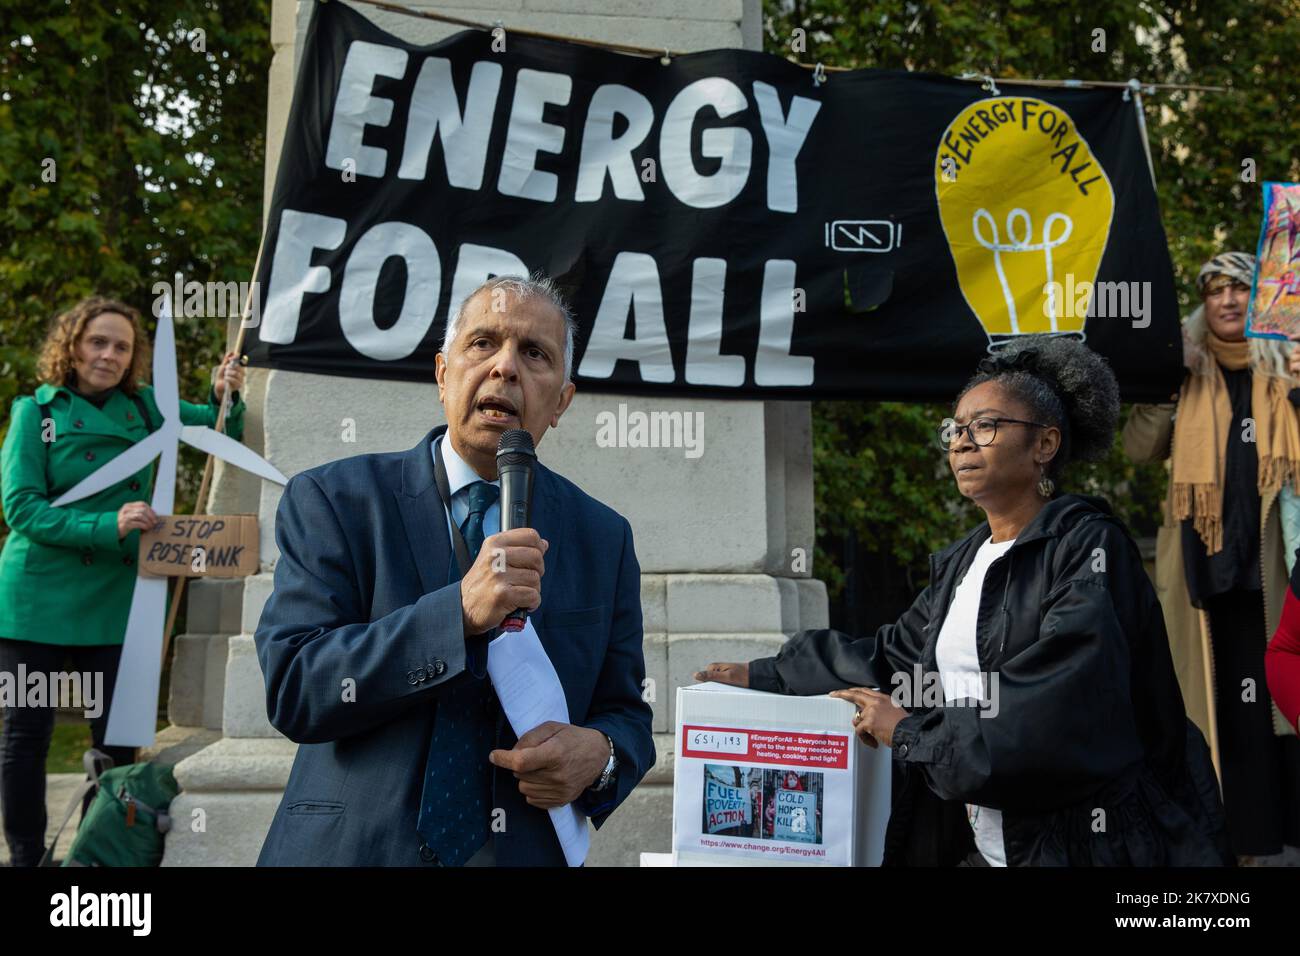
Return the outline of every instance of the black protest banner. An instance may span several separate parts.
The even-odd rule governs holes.
[[[580,326],[573,373],[581,389],[665,394],[801,398],[950,399],[989,349],[1017,334],[1075,334],[1110,359],[1127,400],[1163,400],[1177,385],[1182,364],[1172,270],[1134,105],[1118,91],[1016,87],[987,93],[976,84],[930,75],[871,70],[818,76],[774,56],[727,49],[661,60],[520,36],[465,32],[430,47],[405,44],[341,3],[318,4],[307,34],[260,267],[260,313],[247,341],[251,364],[327,374],[429,381],[448,312],[488,276],[544,270],[569,292]]]

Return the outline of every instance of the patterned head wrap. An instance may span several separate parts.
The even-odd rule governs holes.
[[[1241,252],[1227,252],[1214,257],[1201,266],[1197,279],[1198,292],[1204,297],[1231,282],[1239,282],[1248,286],[1252,284],[1256,259],[1253,255]]]

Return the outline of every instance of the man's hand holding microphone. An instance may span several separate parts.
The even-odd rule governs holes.
[[[465,636],[472,637],[486,633],[499,626],[509,614],[519,608],[534,611],[541,603],[541,579],[545,570],[544,557],[549,545],[533,528],[519,528],[493,534],[485,539],[479,554],[461,583],[461,598]]]

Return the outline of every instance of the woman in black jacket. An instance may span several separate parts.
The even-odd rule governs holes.
[[[695,677],[800,696],[830,693],[856,703],[855,731],[866,743],[892,747],[895,771],[893,808],[886,839],[885,865],[1222,865],[1229,863],[1219,795],[1205,740],[1185,716],[1159,604],[1133,541],[1101,498],[1054,494],[1055,483],[1070,460],[1101,458],[1112,444],[1119,413],[1118,387],[1105,361],[1075,339],[1053,338],[1038,344],[1016,343],[983,362],[939,432],[959,491],[984,509],[988,521],[931,560],[930,583],[900,620],[860,639],[829,629],[796,634],[776,656],[741,664],[712,664]]]

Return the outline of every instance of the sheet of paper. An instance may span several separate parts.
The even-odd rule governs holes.
[[[570,722],[567,704],[559,678],[529,618],[521,631],[503,634],[489,644],[488,671],[493,686],[516,736],[522,738],[525,733],[547,721]],[[589,835],[586,818],[573,804],[548,810],[569,866],[580,866],[589,852]]]

